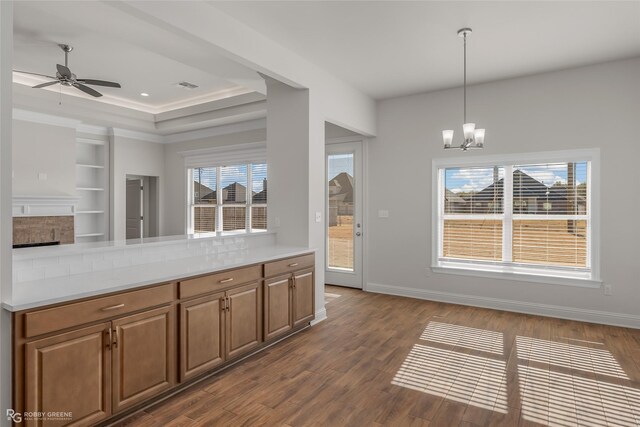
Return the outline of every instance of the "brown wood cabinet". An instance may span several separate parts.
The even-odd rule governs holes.
[[[263,342],[300,330],[314,317],[314,254],[308,254],[187,279],[175,283],[161,284],[136,290],[13,313],[14,394],[12,407],[19,412],[72,412],[72,419],[25,420],[25,425],[42,426],[91,426],[137,409],[178,384],[215,371],[227,363],[263,348]]]
[[[31,412],[71,412],[77,425],[91,425],[108,417],[111,413],[111,382],[109,350],[110,343],[109,339],[110,323],[103,323],[93,326],[30,342],[26,346],[25,352],[26,364],[25,386],[26,394],[25,410]],[[27,420],[25,425],[41,426],[65,425],[69,421],[49,420]]]
[[[291,330],[293,326],[292,321],[292,312],[291,308],[292,304],[291,292],[292,286],[291,275],[281,276],[266,280],[264,284],[264,303],[265,311],[264,322],[265,326],[264,330],[265,340],[279,336]]]
[[[278,261],[271,267],[269,271],[280,272],[289,269],[292,273],[267,279],[264,284],[264,332],[265,340],[276,338],[299,326],[307,323],[315,317],[315,295],[314,268],[306,268],[295,270],[301,264],[308,267],[308,256],[304,257],[297,257],[296,260],[305,259],[307,262],[301,263],[289,263],[288,260]],[[264,271],[268,271],[267,264]]]
[[[299,325],[313,320],[315,313],[314,269],[306,269],[293,273],[292,277],[293,287],[292,295],[293,305],[293,326],[295,327]]]
[[[149,398],[171,387],[175,382],[174,356],[175,352],[174,339],[174,307],[164,307],[138,314],[118,319],[112,322],[112,331],[114,339],[112,346],[112,357],[113,413],[117,412]]]
[[[226,301],[224,293],[218,293],[180,304],[180,380],[183,381],[204,372],[211,370],[225,361],[225,335]]]
[[[226,334],[227,338],[226,355],[229,359],[248,352],[259,345],[262,340],[262,313],[261,282],[255,282],[250,284],[233,289],[226,292],[227,299],[226,322],[227,327]]]

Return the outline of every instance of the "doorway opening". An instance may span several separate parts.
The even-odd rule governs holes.
[[[135,239],[151,237],[157,237],[159,234],[159,188],[158,181],[159,177],[151,176],[127,175],[126,180],[126,239]]]

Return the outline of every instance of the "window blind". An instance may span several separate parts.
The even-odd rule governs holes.
[[[469,168],[456,168],[446,169],[444,176],[442,236],[443,258],[494,261],[502,261],[503,221],[504,216],[503,195],[503,186],[504,168],[497,166],[493,167]]]
[[[513,173],[513,262],[528,264],[584,268],[588,267],[587,257],[588,213],[588,166],[586,162],[564,162],[543,164],[515,165]]]
[[[190,228],[194,233],[207,232],[247,230],[267,230],[267,163],[245,163],[229,166],[191,168],[189,174],[192,181],[190,185]]]
[[[440,170],[439,211],[439,258],[443,260],[518,265],[532,268],[589,270],[590,208],[590,161],[566,162],[444,168]]]

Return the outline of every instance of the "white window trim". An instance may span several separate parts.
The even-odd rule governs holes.
[[[508,280],[523,281],[537,283],[595,288],[601,287],[600,262],[600,149],[584,149],[498,155],[484,155],[464,157],[436,158],[432,162],[432,251],[431,270],[435,273],[440,273]],[[480,167],[484,166],[568,162],[579,162],[581,161],[589,162],[590,184],[587,188],[591,231],[587,246],[587,255],[591,269],[590,273],[567,270],[553,270],[531,266],[504,265],[500,263],[491,263],[439,260],[442,230],[440,219],[443,213],[442,194],[442,169],[457,167]],[[510,195],[505,194],[504,199],[505,206]],[[506,215],[498,215],[507,221]],[[510,241],[507,247],[512,247]],[[505,178],[508,175],[505,169]]]
[[[222,194],[221,181],[221,167],[237,165],[247,165],[247,181],[249,190],[252,183],[252,172],[251,165],[266,164],[267,160],[266,141],[214,147],[179,152],[184,158],[186,181],[186,204],[187,208],[186,217],[186,234],[194,234],[194,207],[203,206],[214,208],[210,205],[199,205],[192,203],[193,185],[193,168],[216,168],[216,195]],[[223,232],[223,208],[231,206],[217,201],[215,206],[216,212],[216,233],[261,233],[267,231],[262,229],[256,230],[252,229],[252,207],[267,207],[268,204],[259,203],[254,204],[248,190],[245,204],[236,206],[245,206],[247,210],[245,217],[245,229],[241,231]]]

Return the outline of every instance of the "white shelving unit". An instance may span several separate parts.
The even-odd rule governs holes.
[[[75,235],[77,243],[106,240],[109,234],[109,220],[108,216],[109,208],[108,174],[109,168],[109,144],[108,137],[93,136],[89,137],[76,137],[76,190],[79,198],[75,218]]]

